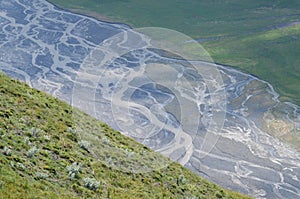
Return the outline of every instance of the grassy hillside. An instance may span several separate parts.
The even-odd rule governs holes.
[[[172,162],[129,138],[123,136],[106,125],[54,98],[42,92],[30,88],[25,84],[9,78],[0,72],[0,177],[0,198],[104,198],[250,198],[234,192],[223,189],[201,178],[179,164]],[[141,158],[133,158],[134,162],[123,163],[127,168],[139,165],[155,165],[156,161],[167,163],[166,167],[150,172],[141,173],[127,172],[111,168],[106,162],[110,159],[116,165],[126,158],[129,151],[132,156],[138,157],[141,153],[146,154]],[[83,133],[90,134],[95,142],[79,139]],[[121,152],[117,153],[113,149],[120,149],[125,155]]]
[[[241,1],[237,0],[215,0],[211,1],[187,0],[154,0],[150,1],[144,0],[66,0],[49,0],[57,5],[106,20],[112,20],[127,23],[135,27],[142,27],[155,26],[173,29],[184,33],[200,41],[202,45],[206,48],[216,62],[233,66],[257,76],[272,83],[277,91],[282,95],[282,100],[288,100],[296,103],[300,106],[300,91],[298,87],[300,84],[300,58],[299,54],[300,38],[300,33],[299,26],[295,26],[294,31],[289,31],[294,22],[300,22],[300,0],[245,0]],[[270,36],[274,32],[276,32],[276,37]]]

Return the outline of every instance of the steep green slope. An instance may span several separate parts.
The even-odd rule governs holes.
[[[163,0],[154,0],[150,1],[144,0],[63,0],[48,0],[64,8],[70,9],[74,11],[94,16],[101,19],[127,23],[135,27],[142,27],[155,26],[173,29],[184,33],[199,41],[211,55],[215,62],[236,67],[270,82],[282,96],[281,100],[286,100],[294,102],[300,105],[300,91],[298,88],[300,84],[300,58],[299,53],[300,39],[300,31],[297,27],[293,32],[289,31],[289,27],[300,22],[300,1],[296,0],[246,0],[242,1],[236,0],[215,0],[211,1],[191,0]],[[266,39],[258,36],[265,34],[269,35],[274,29],[278,29],[278,37],[274,37]]]
[[[42,92],[33,89],[0,73],[0,194],[1,198],[250,198],[240,194],[224,189],[199,177],[177,163],[172,163],[167,159],[105,125],[97,120]],[[136,173],[113,168],[106,164],[109,158],[116,165],[124,160],[123,166],[129,168],[138,165],[155,165],[157,161],[167,163],[165,167],[150,172]],[[134,162],[126,162],[122,150],[125,154],[140,157],[139,154],[147,154],[140,158],[133,158]],[[96,142],[79,139],[84,134],[90,134]],[[118,153],[115,149],[120,149]]]

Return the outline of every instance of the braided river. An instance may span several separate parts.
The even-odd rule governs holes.
[[[214,64],[211,59],[199,60],[188,60],[161,50],[153,49],[148,38],[124,24],[103,22],[87,16],[75,14],[59,8],[43,0],[0,0],[0,70],[10,76],[25,82],[32,87],[46,92],[84,111],[141,143],[183,165],[197,174],[224,187],[251,195],[257,198],[284,198],[293,199],[300,198],[300,152],[290,144],[280,141],[281,137],[289,137],[296,142],[300,143],[300,107],[289,102],[280,102],[277,94],[269,83],[228,66]],[[213,71],[205,72],[207,68],[214,68]],[[118,52],[113,55],[112,49]],[[115,35],[121,35],[116,40]]]

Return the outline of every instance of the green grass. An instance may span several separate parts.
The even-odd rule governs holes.
[[[300,92],[299,88],[300,82],[299,74],[300,66],[299,45],[300,47],[299,28],[292,30],[285,28],[276,32],[269,32],[268,28],[280,24],[288,23],[300,20],[300,1],[296,0],[267,0],[263,1],[257,0],[229,0],[225,1],[221,0],[206,1],[192,0],[166,0],[162,1],[156,0],[149,1],[145,0],[63,0],[49,0],[52,2],[64,8],[72,9],[80,12],[98,17],[95,13],[105,16],[111,20],[126,23],[136,27],[144,27],[155,26],[173,29],[186,34],[196,39],[213,39],[202,43],[202,44],[211,55],[215,62],[233,66],[250,73],[270,82],[282,96],[280,100],[288,100],[300,105]]]
[[[256,33],[248,36],[242,36],[237,39],[227,39],[217,42],[212,42],[209,44],[211,49],[215,49],[210,53],[219,62],[238,67],[247,72],[255,75],[271,83],[274,87],[281,95],[281,101],[290,101],[300,105],[300,59],[299,55],[300,49],[300,41],[293,38],[300,38],[300,25],[294,26],[276,30],[272,30],[260,33]],[[253,58],[249,57],[250,54]]]
[[[44,93],[31,88],[25,84],[10,78],[0,72],[0,194],[1,198],[137,198],[250,198],[222,188],[200,177],[183,167],[152,151],[131,139],[122,135],[108,126],[58,100]],[[129,172],[130,168],[143,165],[155,169],[155,162],[163,162],[167,166],[149,172],[139,173]],[[84,184],[84,178],[91,178],[99,182],[100,186],[96,189],[88,189]],[[126,172],[110,167],[107,163],[109,159],[116,165],[123,161],[122,165],[127,168]],[[81,170],[70,175],[68,168],[75,162],[82,165]],[[91,145],[85,148],[80,146],[82,135],[90,135],[84,137]],[[126,161],[129,150],[133,156],[133,161]]]

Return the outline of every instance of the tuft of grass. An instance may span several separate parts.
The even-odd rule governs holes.
[[[80,148],[81,148],[87,151],[88,153],[90,149],[90,143],[89,142],[85,140],[81,140],[80,142],[79,140],[79,144]]]
[[[83,185],[87,188],[91,190],[92,190],[96,191],[100,186],[100,181],[95,180],[97,179],[91,178],[84,178],[83,181]]]
[[[31,158],[38,152],[38,148],[35,146],[33,146],[33,147],[29,149],[27,153],[27,157]]]
[[[40,180],[41,179],[46,179],[50,176],[48,174],[41,172],[37,172],[36,174],[36,178]]]
[[[82,164],[80,163],[75,162],[70,165],[65,168],[67,169],[69,178],[72,179],[76,177],[78,178],[79,176],[80,171],[81,173],[82,168]]]

